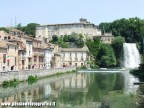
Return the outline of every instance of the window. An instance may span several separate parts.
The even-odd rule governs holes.
[[[63,59],[65,57],[65,53],[63,53]]]
[[[15,53],[16,51],[16,46],[15,48]]]
[[[7,60],[7,66],[9,66],[9,60]]]
[[[9,51],[9,45],[8,47],[8,53]]]
[[[77,53],[75,53],[75,59],[77,62],[78,58],[77,57]]]
[[[31,59],[29,57],[28,61],[31,62]]]
[[[81,63],[81,66],[83,66],[83,63]]]
[[[15,67],[17,63],[17,61],[16,56],[15,58]]]
[[[22,65],[24,65],[24,60],[22,60]]]
[[[3,63],[6,63],[6,54],[3,54]]]
[[[7,40],[7,37],[4,37],[4,40]]]
[[[38,57],[34,56],[34,62],[37,62],[37,58]]]
[[[75,63],[75,66],[77,66],[77,63]]]

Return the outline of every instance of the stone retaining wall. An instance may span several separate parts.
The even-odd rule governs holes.
[[[44,77],[60,73],[64,73],[69,71],[76,70],[76,67],[63,67],[65,68],[60,68],[46,69],[34,70],[30,70],[16,71],[2,72],[0,72],[0,83],[1,85],[3,81],[6,81],[14,79],[14,78],[19,80],[22,81],[23,81],[27,80],[28,76],[32,75],[33,76],[37,75],[39,77]]]

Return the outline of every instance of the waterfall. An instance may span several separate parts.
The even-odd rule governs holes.
[[[123,44],[124,54],[124,67],[129,68],[135,68],[139,67],[140,61],[140,56],[139,52],[135,43],[125,43]]]

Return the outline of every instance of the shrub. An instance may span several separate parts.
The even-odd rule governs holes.
[[[2,85],[5,87],[11,86],[15,87],[19,84],[19,80],[15,79],[8,81],[4,81]]]
[[[130,73],[139,78],[140,81],[144,81],[144,64],[140,64],[140,67],[137,69],[131,70]]]
[[[8,87],[10,85],[9,81],[5,81],[1,84],[5,87]]]
[[[38,76],[34,75],[36,76],[29,75],[31,76],[28,76],[28,83],[32,84],[33,83],[37,81],[38,80]]]

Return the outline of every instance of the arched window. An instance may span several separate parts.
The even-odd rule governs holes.
[[[3,63],[6,63],[6,54],[3,54]]]

